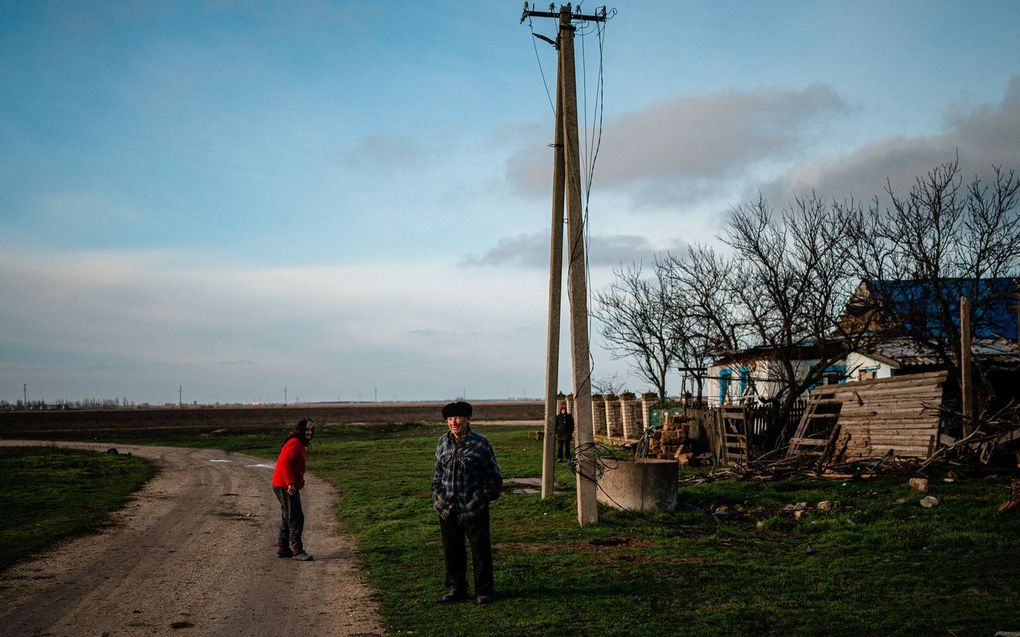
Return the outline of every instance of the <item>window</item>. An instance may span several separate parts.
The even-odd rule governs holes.
[[[730,369],[725,369],[720,371],[719,384],[719,404],[723,404],[725,402],[731,380],[732,372]]]

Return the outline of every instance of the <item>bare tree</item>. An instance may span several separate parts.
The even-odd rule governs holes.
[[[667,393],[666,376],[673,366],[680,336],[675,329],[674,313],[670,308],[676,297],[669,278],[665,276],[665,271],[657,264],[651,277],[644,277],[642,264],[636,263],[627,266],[620,266],[614,270],[615,280],[607,289],[595,293],[592,314],[601,325],[601,332],[610,351],[616,359],[627,358],[643,378],[647,380],[659,395],[660,400],[664,401]]]
[[[766,399],[774,405],[773,420],[766,432],[766,444],[770,446],[785,439],[791,413],[798,398],[810,387],[821,380],[827,368],[842,359],[860,336],[859,331],[845,329],[839,320],[856,280],[850,267],[847,217],[814,194],[806,198],[797,198],[792,206],[777,215],[764,198],[735,208],[721,241],[732,250],[725,255],[703,246],[690,248],[685,255],[670,258],[670,273],[687,306],[688,315],[697,319],[693,330],[721,356],[754,346],[770,359],[769,380],[777,391]],[[810,351],[810,359],[805,360],[805,351]]]
[[[600,394],[619,394],[623,392],[626,386],[626,382],[625,378],[621,378],[618,373],[613,373],[592,379],[591,384],[594,391]]]
[[[989,334],[1001,327],[995,324],[1008,297],[1016,298],[1017,282],[1008,280],[1020,272],[1020,216],[1018,212],[1020,181],[1014,171],[994,167],[994,178],[989,185],[976,177],[964,186],[957,159],[934,168],[923,177],[918,177],[907,195],[901,196],[887,183],[888,206],[876,197],[867,209],[853,204],[841,206],[845,217],[851,221],[855,263],[865,281],[867,295],[856,299],[858,305],[870,304],[886,332],[905,336],[944,365],[954,379],[959,380],[959,298],[966,295],[972,308],[971,324],[976,334]]]

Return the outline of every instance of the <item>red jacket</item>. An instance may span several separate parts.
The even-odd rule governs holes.
[[[306,463],[306,454],[305,447],[299,439],[291,437],[283,446],[277,459],[272,479],[272,486],[285,488],[294,483],[298,489],[304,488],[304,475]]]

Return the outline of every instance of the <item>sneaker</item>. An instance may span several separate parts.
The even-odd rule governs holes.
[[[292,557],[292,559],[303,561],[312,561],[314,558],[302,550],[301,552],[295,553]]]
[[[480,605],[484,605],[492,603],[492,597],[488,595],[478,595],[475,600],[476,604]]]
[[[456,589],[452,589],[440,598],[439,602],[446,604],[468,599],[467,593]]]
[[[289,547],[285,546],[278,546],[276,554],[278,558],[289,558],[293,556],[293,551]]]

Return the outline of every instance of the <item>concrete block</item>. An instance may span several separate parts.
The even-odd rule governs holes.
[[[607,470],[599,481],[600,488],[597,494],[598,501],[616,508],[641,511],[650,510],[671,510],[677,508],[678,464],[675,460],[644,459],[630,460],[618,460],[615,469]]]

